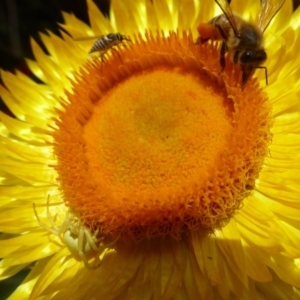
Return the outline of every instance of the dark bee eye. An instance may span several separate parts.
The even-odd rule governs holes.
[[[241,58],[241,63],[245,63],[252,62],[255,57],[255,52],[253,51],[244,51],[246,52],[242,53]]]
[[[244,52],[243,52],[241,56],[240,57],[240,62],[243,64],[256,63],[260,63],[266,60],[267,56],[266,57],[266,52],[263,50],[248,50]]]
[[[110,33],[105,36],[109,39],[114,39],[115,35],[114,33]]]

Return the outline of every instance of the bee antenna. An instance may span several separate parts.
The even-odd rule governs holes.
[[[130,42],[132,41],[124,35],[122,35],[122,39]]]

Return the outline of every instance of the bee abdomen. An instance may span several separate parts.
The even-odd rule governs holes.
[[[106,51],[110,48],[111,44],[112,41],[109,38],[105,37],[101,37],[103,38],[99,38],[94,44],[90,50],[89,53],[90,54],[94,52],[100,51]]]

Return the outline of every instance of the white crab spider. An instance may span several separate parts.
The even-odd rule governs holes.
[[[85,267],[89,269],[94,269],[100,266],[98,264],[94,266],[90,265],[87,259],[86,255],[92,251],[97,252],[103,252],[107,248],[113,245],[117,241],[97,247],[99,246],[96,245],[103,241],[104,237],[98,239],[97,237],[99,230],[98,229],[92,234],[89,228],[82,224],[78,218],[74,216],[69,217],[69,213],[67,213],[64,221],[60,227],[56,225],[50,213],[49,208],[49,197],[48,195],[47,204],[47,217],[52,226],[50,227],[41,221],[36,211],[35,204],[34,202],[33,205],[34,213],[40,226],[41,226],[53,234],[61,237],[65,244],[69,249],[72,253],[77,253],[84,263]],[[99,262],[99,257],[97,254],[96,257]]]

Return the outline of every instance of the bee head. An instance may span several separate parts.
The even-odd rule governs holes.
[[[241,53],[241,54],[239,58],[240,63],[243,65],[251,64],[258,65],[262,63],[267,59],[267,55],[264,49],[248,49]]]
[[[124,35],[121,35],[121,40],[125,40],[131,42],[131,40]]]

